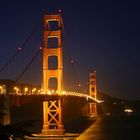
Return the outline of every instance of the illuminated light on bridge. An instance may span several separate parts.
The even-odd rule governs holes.
[[[47,89],[47,91],[46,91],[42,89],[38,89],[35,87],[30,90],[29,89],[28,87],[25,87],[23,91],[21,92],[20,88],[16,86],[12,89],[14,89],[16,91],[8,94],[10,95],[19,96],[30,96],[34,95],[38,96],[36,95],[40,96],[40,95],[44,96],[48,95],[46,96],[61,96],[59,97],[63,96],[61,97],[70,96],[82,98],[87,100],[85,101],[89,101],[89,100],[93,102],[101,103],[105,101],[102,101],[95,98],[84,93],[70,91],[66,91],[62,90],[64,91],[52,90]],[[4,92],[2,92],[2,86],[0,86],[0,94],[2,95],[6,93]]]
[[[61,96],[59,97],[63,96],[62,97],[66,96],[70,96],[82,98],[87,100],[88,102],[89,100],[99,103],[105,102],[94,98],[93,97],[83,93],[68,91],[63,91],[59,92],[58,90],[54,91],[56,90],[52,90],[42,91],[42,89],[38,90],[41,92],[35,92],[36,90],[36,88],[34,88],[33,87],[32,92],[27,92],[28,90],[27,86],[25,89],[25,92],[19,92],[18,93],[19,89],[18,87],[14,87],[14,89],[17,91],[14,93],[10,93],[10,95],[19,96],[25,96],[38,95],[47,96],[45,95],[50,96]],[[5,93],[0,93],[3,94]]]
[[[14,89],[16,92],[17,94],[19,92],[19,88],[18,87],[14,87]]]
[[[24,90],[26,94],[28,91],[28,87],[24,87],[26,88]]]
[[[133,110],[129,108],[125,108],[127,109],[124,109],[124,112],[128,113],[132,113],[133,111]]]
[[[32,89],[32,93],[33,93],[38,89],[34,88]]]
[[[20,46],[18,49],[20,52],[22,50]]]
[[[1,85],[0,88],[0,92],[1,94],[2,87]]]
[[[98,103],[104,102],[103,101],[96,99],[91,96],[84,94],[85,93],[80,93],[68,91],[62,91],[61,94],[64,95],[69,96],[73,96],[82,98],[86,98],[88,101],[89,99]]]

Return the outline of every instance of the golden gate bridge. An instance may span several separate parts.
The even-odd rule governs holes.
[[[18,48],[8,61],[1,67],[0,71],[1,77],[5,78],[5,76],[9,79],[14,79],[14,83],[10,87],[6,87],[4,83],[1,81],[0,92],[0,97],[6,97],[5,103],[6,107],[5,113],[9,111],[8,107],[9,105],[9,96],[15,99],[28,97],[27,98],[33,97],[37,98],[41,98],[43,105],[43,123],[42,130],[40,136],[48,136],[52,135],[57,136],[55,135],[61,136],[65,135],[65,131],[62,120],[62,98],[68,97],[75,97],[86,101],[89,105],[89,114],[97,114],[96,103],[100,103],[101,101],[97,99],[96,76],[96,70],[92,71],[89,75],[89,91],[85,93],[74,91],[68,90],[64,90],[63,73],[63,62],[64,64],[62,45],[62,30],[64,27],[61,15],[61,10],[57,13],[53,14],[48,13],[44,14],[43,21],[43,42],[41,46],[37,41],[37,38],[41,39],[35,34],[36,30],[41,30],[39,26],[40,22],[37,25],[33,31],[25,41],[22,46]],[[5,120],[5,123],[11,123],[7,118],[10,117],[8,112]],[[35,36],[35,40],[36,44],[32,44],[33,36]],[[28,47],[35,45],[37,46],[33,52],[33,47]],[[30,84],[30,88],[26,87]],[[31,84],[28,83],[32,80]],[[51,42],[55,42],[54,44]],[[16,77],[15,79],[12,77]],[[21,71],[22,68],[22,73]]]

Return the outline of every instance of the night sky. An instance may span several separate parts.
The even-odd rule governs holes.
[[[112,96],[121,98],[126,99],[140,99],[140,38],[140,4],[138,1],[120,0],[110,0],[112,1],[104,0],[35,0],[1,0],[0,3],[0,62],[1,65],[6,54],[17,48],[21,45],[37,23],[39,19],[43,17],[43,12],[46,11],[52,12],[61,9],[65,30],[65,39],[63,45],[65,56],[68,55],[74,59],[74,72],[78,80],[82,85],[83,89],[88,80],[88,74],[92,69],[96,69],[97,73],[97,85],[98,91],[102,91]],[[71,78],[68,63],[63,66],[66,74]],[[67,81],[64,82],[68,83]],[[42,35],[43,38],[43,32]]]

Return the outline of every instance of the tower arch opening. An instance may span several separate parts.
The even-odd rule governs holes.
[[[49,81],[49,85],[48,86],[49,90],[57,90],[58,86],[58,82],[57,78],[50,78]]]
[[[58,57],[56,56],[49,56],[48,61],[48,70],[56,70],[58,67]]]

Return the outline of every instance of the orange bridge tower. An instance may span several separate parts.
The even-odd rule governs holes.
[[[46,93],[49,88],[50,83],[50,79],[51,79],[55,78],[57,82],[57,88],[56,86],[57,93],[59,93],[61,94],[62,89],[63,91],[63,70],[62,51],[61,34],[62,30],[61,32],[62,23],[61,14],[60,12],[57,14],[48,14],[44,15],[44,38],[43,57],[43,89]],[[47,135],[54,135],[52,134],[58,135],[62,135],[64,134],[64,130],[62,122],[62,109],[61,104],[62,106],[61,99],[54,99],[56,100],[44,101],[43,104],[43,125],[42,134]],[[49,66],[49,58],[51,57],[56,57],[57,59],[57,65],[55,69],[50,69]],[[57,40],[57,44],[55,47],[51,47],[47,44],[50,38],[52,42],[54,38],[55,39]],[[51,27],[55,25],[55,29],[54,27]]]
[[[95,98],[96,100],[97,98],[97,93],[96,80],[96,70],[92,70],[94,71],[90,72],[89,77],[89,95]],[[90,103],[90,107],[89,112],[90,115],[97,115],[97,104],[95,103]]]

